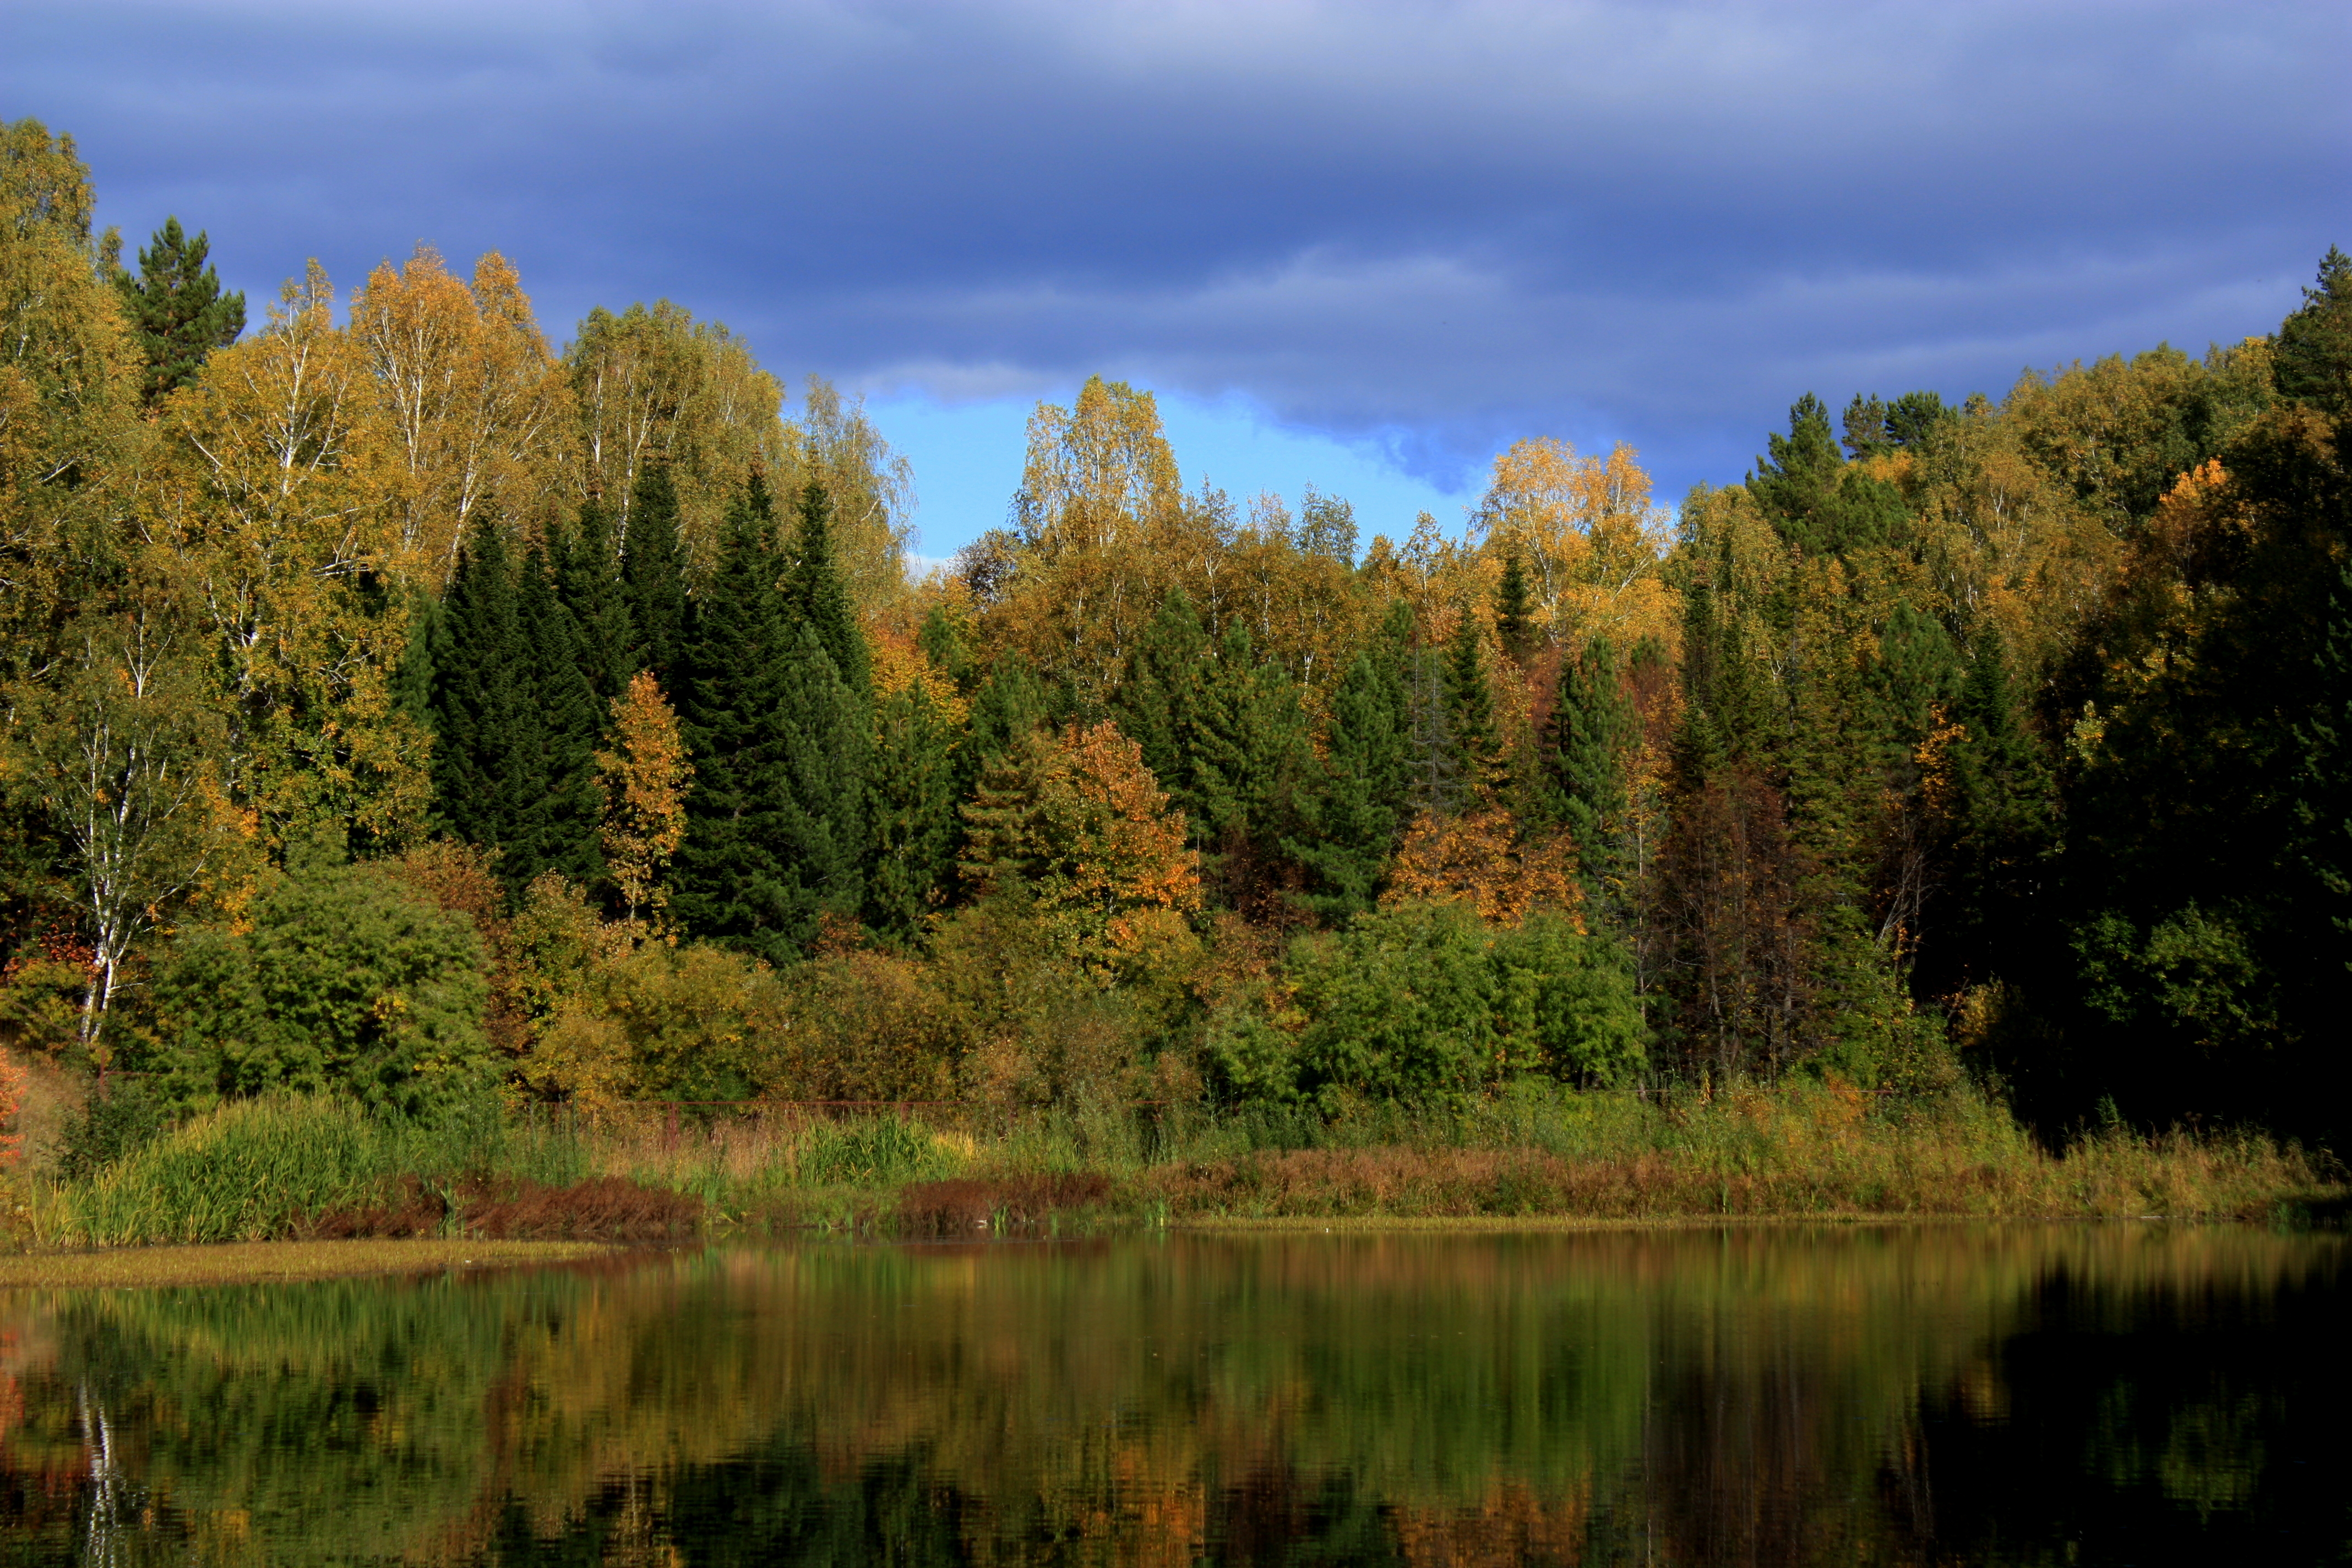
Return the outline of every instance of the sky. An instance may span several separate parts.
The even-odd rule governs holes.
[[[209,232],[223,277],[259,309],[313,255],[344,285],[427,240],[460,267],[491,247],[513,259],[556,342],[590,306],[667,297],[741,332],[780,377],[820,374],[856,394],[915,468],[923,554],[940,557],[1005,516],[1029,408],[1100,373],[1159,393],[1185,480],[1295,498],[1305,482],[1353,500],[1365,531],[1403,532],[1421,509],[1455,523],[1509,441],[1551,435],[1591,451],[1632,442],[1669,501],[1696,483],[1736,482],[1800,394],[2003,393],[2023,370],[2171,343],[2193,352],[2274,328],[2332,243],[2352,245],[2352,6],[2336,4],[1696,4],[1017,0],[1005,4],[405,0],[400,5],[11,0],[0,9],[0,119],[30,115],[75,136],[99,186],[100,216],[138,244],[170,213]]]

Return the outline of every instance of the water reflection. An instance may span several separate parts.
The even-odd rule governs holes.
[[[1201,1237],[967,1247],[824,1246],[652,1254],[533,1272],[147,1292],[22,1293],[0,1299],[0,1563],[2089,1563],[2180,1557],[2338,1561],[2352,1535],[2339,1423],[2347,1377],[2341,1242],[2225,1230],[1939,1228],[1445,1237]]]

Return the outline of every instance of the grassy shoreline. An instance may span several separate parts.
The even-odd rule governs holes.
[[[790,1115],[679,1126],[659,1113],[548,1125],[498,1114],[431,1128],[374,1121],[345,1103],[298,1100],[249,1101],[196,1119],[79,1183],[26,1183],[16,1205],[18,1245],[46,1252],[194,1243],[417,1237],[479,1246],[494,1242],[692,1240],[803,1229],[913,1237],[1160,1227],[1601,1226],[1947,1219],[2226,1219],[2297,1225],[2334,1220],[2352,1195],[2336,1159],[2250,1132],[2085,1132],[2059,1152],[2042,1148],[1996,1102],[1965,1092],[1897,1105],[1832,1085],[1796,1084],[1664,1100],[1532,1093],[1422,1112],[1376,1105],[1330,1119],[1295,1111],[1140,1118],[1125,1110],[1000,1117],[991,1124],[870,1115],[838,1121]]]

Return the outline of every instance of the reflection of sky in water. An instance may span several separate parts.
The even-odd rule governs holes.
[[[0,1556],[10,1562],[1084,1561],[1696,1562],[2316,1560],[2339,1551],[2352,1521],[2342,1477],[2341,1241],[2212,1230],[1928,1227],[1661,1233],[1128,1238],[1098,1242],[661,1252],[541,1271],[195,1290],[22,1293],[0,1300]]]

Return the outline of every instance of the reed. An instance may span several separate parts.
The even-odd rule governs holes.
[[[47,1247],[107,1247],[341,1235],[638,1237],[795,1227],[946,1233],[997,1224],[1542,1218],[1611,1220],[1863,1216],[2290,1218],[2343,1207],[2348,1188],[2334,1157],[2250,1132],[2087,1132],[2057,1152],[2040,1145],[1997,1101],[1970,1089],[1912,1100],[1864,1094],[1833,1083],[1803,1082],[1636,1097],[1528,1086],[1493,1099],[1418,1109],[1367,1102],[1325,1117],[1300,1109],[1107,1108],[975,1119],[971,1112],[814,1118],[784,1112],[682,1121],[654,1107],[557,1127],[509,1118],[489,1105],[426,1125],[374,1119],[345,1102],[289,1097],[233,1104],[194,1121],[90,1178],[46,1189],[30,1203],[37,1241]]]

